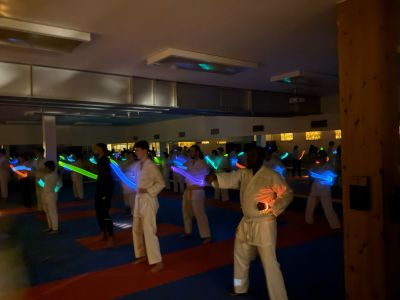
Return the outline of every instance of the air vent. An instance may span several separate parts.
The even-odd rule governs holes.
[[[186,133],[184,132],[179,132],[178,135],[178,137],[185,137],[186,135]]]
[[[0,17],[0,45],[28,48],[60,52],[70,52],[79,45],[84,42],[91,42],[91,37],[90,33],[83,32],[51,26],[21,21]]]
[[[236,74],[251,69],[255,69],[259,66],[257,63],[246,61],[228,58],[195,52],[170,48],[151,56],[147,60],[147,65],[164,65],[180,69],[229,75]]]
[[[218,135],[220,132],[218,128],[214,129],[211,129],[210,132],[211,135]]]
[[[327,128],[328,126],[328,121],[326,120],[319,120],[317,121],[311,121],[311,128]]]
[[[254,125],[253,128],[253,132],[260,132],[264,131],[264,125]]]
[[[154,136],[154,140],[159,140],[160,138],[160,134],[155,134]]]

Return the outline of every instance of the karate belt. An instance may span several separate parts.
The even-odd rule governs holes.
[[[197,186],[187,186],[185,190],[185,198],[189,200],[192,200],[192,191],[197,190],[203,190],[203,187]]]
[[[267,216],[253,217],[252,218],[244,216],[242,220],[245,223],[241,226],[240,226],[243,231],[243,234],[245,238],[246,242],[252,242],[253,240],[253,234],[255,231],[255,227],[257,223],[275,221],[276,217],[272,215],[265,215]]]

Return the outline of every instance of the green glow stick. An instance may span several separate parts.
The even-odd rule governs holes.
[[[60,166],[75,172],[93,179],[96,180],[98,175],[85,170],[85,169],[80,168],[60,161],[58,163]]]

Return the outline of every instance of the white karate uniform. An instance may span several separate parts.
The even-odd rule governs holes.
[[[83,177],[81,174],[72,171],[71,174],[71,178],[73,186],[73,193],[75,198],[84,199]],[[77,167],[82,168],[82,162],[79,158],[76,162],[75,162],[71,164]]]
[[[269,161],[264,160],[264,166],[275,171],[275,168],[280,167],[278,168],[283,168],[283,176],[284,174],[285,176],[286,169],[285,171],[285,167],[279,158],[276,158],[276,156],[271,156],[271,157]]]
[[[44,179],[45,186],[44,184],[43,192],[41,193],[42,199],[43,210],[45,211],[47,219],[49,229],[56,231],[58,230],[58,223],[57,202],[58,195],[55,191],[55,187],[59,184],[59,175],[55,172],[45,174]]]
[[[244,215],[237,229],[234,250],[234,288],[236,293],[246,293],[249,286],[249,280],[248,276],[250,263],[255,257],[258,252],[265,272],[269,297],[272,300],[280,300],[287,299],[286,291],[282,274],[276,258],[276,244],[277,228],[276,217],[281,214],[293,199],[293,194],[290,188],[284,180],[275,172],[263,166],[253,176],[253,171],[249,169],[243,169],[229,173],[223,173],[217,174],[218,183],[214,182],[213,185],[218,185],[224,188],[240,188],[240,197],[242,210]],[[257,207],[258,200],[256,199],[264,188],[270,188],[277,193],[277,197],[272,207],[266,211],[260,212]]]
[[[202,238],[207,238],[211,237],[211,234],[205,208],[205,192],[203,187],[192,183],[189,179],[186,179],[187,186],[183,196],[182,210],[185,232],[187,234],[192,234],[192,229],[193,215],[196,219],[197,223],[201,239]],[[197,159],[195,160],[191,159],[184,164],[187,166],[187,172],[191,175],[197,178],[202,179],[208,174],[208,168],[204,161],[205,160]]]
[[[147,190],[147,193],[142,194],[137,192],[135,200],[135,205],[133,217],[133,228],[132,226],[134,249],[136,258],[147,257],[150,265],[158,263],[162,261],[160,250],[159,241],[157,235],[157,230],[156,217],[159,206],[157,196],[165,186],[165,182],[159,169],[149,158],[144,163],[140,162],[135,164],[134,172],[136,180],[137,189],[142,188]]]
[[[315,178],[311,187],[311,191],[307,201],[306,209],[305,218],[306,223],[310,224],[314,224],[314,212],[320,200],[324,212],[329,224],[332,229],[336,229],[341,228],[341,225],[337,215],[333,208],[332,202],[331,191],[331,186],[321,183],[321,180]],[[321,173],[328,170],[333,171],[332,166],[328,163],[323,164],[325,165],[319,166],[315,166],[310,170],[316,173]]]
[[[0,157],[0,184],[1,198],[8,198],[8,185],[9,173],[9,169],[6,156],[2,156],[4,157]]]
[[[121,185],[122,185],[123,195],[123,199],[126,207],[130,207],[132,215],[133,215],[135,205],[136,190],[133,189],[128,186],[122,182]],[[135,167],[137,163],[137,161],[130,161],[129,163],[123,166],[123,171],[126,176],[133,182],[136,182],[135,173]]]
[[[42,193],[43,189],[38,185],[38,182],[41,178],[43,181],[46,173],[44,164],[47,160],[44,158],[37,158],[39,159],[33,161],[33,165],[32,170],[35,177],[35,181],[37,205],[37,209],[38,211],[42,211],[44,210],[42,200]]]

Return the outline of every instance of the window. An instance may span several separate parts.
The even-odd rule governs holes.
[[[307,141],[311,141],[320,140],[321,138],[321,132],[319,131],[312,131],[310,132],[306,132],[306,139]]]
[[[210,141],[201,141],[201,144],[206,145],[206,144],[210,144]]]
[[[342,135],[341,137],[341,130],[335,130],[335,138],[337,139],[341,139]]]
[[[293,139],[293,133],[281,133],[281,141],[292,141]]]

